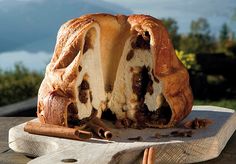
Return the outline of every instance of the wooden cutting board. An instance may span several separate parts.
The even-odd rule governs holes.
[[[39,156],[29,163],[39,164],[56,163],[68,163],[70,162],[86,164],[103,163],[103,164],[110,163],[141,163],[143,154],[145,148],[152,146],[156,149],[156,163],[190,163],[204,161],[217,157],[223,149],[236,128],[236,115],[233,110],[225,108],[210,106],[194,106],[192,113],[184,120],[191,120],[197,117],[210,119],[214,121],[214,123],[206,128],[194,130],[192,137],[175,137],[167,136],[159,139],[152,137],[157,133],[164,135],[176,130],[187,130],[179,128],[165,129],[159,129],[147,128],[142,130],[132,129],[118,129],[112,128],[113,137],[111,141],[106,141],[94,138],[88,141],[78,141],[30,134],[23,131],[25,123],[14,127],[9,130],[9,147],[15,151],[18,152],[24,153],[31,156]],[[141,136],[144,141],[137,141],[129,140],[127,138]],[[114,127],[111,123],[108,123],[110,127]]]

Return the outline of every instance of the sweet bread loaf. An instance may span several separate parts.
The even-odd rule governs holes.
[[[93,117],[100,117],[102,112],[109,108],[116,116],[118,124],[128,127],[153,127],[164,128],[173,126],[184,118],[190,113],[192,108],[193,98],[189,82],[189,76],[187,71],[176,55],[167,31],[161,21],[146,15],[129,15],[131,16],[119,15],[115,16],[107,14],[90,14],[69,21],[62,25],[58,33],[54,54],[46,69],[45,77],[39,89],[37,114],[41,122],[65,126],[82,126]]]

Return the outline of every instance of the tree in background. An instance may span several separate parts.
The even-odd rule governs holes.
[[[230,55],[236,57],[236,42],[235,33],[233,32],[229,29],[230,31],[229,37],[229,41],[227,41],[225,46],[226,48],[226,49]],[[234,8],[233,11],[233,13],[230,19],[231,23],[236,23],[236,8]]]
[[[166,18],[168,19],[163,18],[162,21],[164,25],[167,29],[171,39],[174,47],[175,49],[179,49],[179,44],[181,36],[178,33],[178,27],[179,29],[177,22],[177,21],[172,18]]]
[[[180,45],[180,49],[187,53],[191,53],[210,52],[214,52],[215,50],[216,45],[214,36],[212,35],[211,34],[210,30],[210,26],[208,22],[205,18],[199,18],[198,20],[194,21],[191,22],[190,31],[190,32],[187,36],[183,36],[181,39]]]
[[[205,18],[198,18],[198,20],[194,21],[192,21],[190,26],[191,32],[191,34],[195,34],[195,35],[199,34],[204,35],[209,35],[210,33],[210,26],[208,22]]]
[[[234,36],[234,34],[230,29],[226,23],[224,23],[221,28],[219,35],[219,41],[218,50],[234,56],[236,55],[236,42]]]
[[[219,39],[222,44],[225,44],[226,41],[229,40],[230,34],[230,30],[227,24],[225,23],[224,23],[221,28],[219,36]]]

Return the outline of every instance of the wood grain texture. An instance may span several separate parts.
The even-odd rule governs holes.
[[[31,160],[32,159],[28,158],[22,154],[20,153],[16,153],[9,148],[8,143],[8,132],[11,127],[12,127],[33,119],[33,117],[0,117],[0,164],[24,164]]]
[[[208,106],[195,106],[193,110],[186,120],[193,119],[196,117],[212,119],[215,122],[207,128],[194,130],[194,133],[192,137],[166,137],[159,139],[152,138],[156,132],[163,134],[168,134],[175,130],[181,130],[181,128],[163,129],[151,129],[147,128],[142,130],[132,129],[124,129],[120,130],[112,128],[111,123],[110,126],[114,136],[112,141],[105,141],[97,139],[92,139],[87,142],[70,140],[29,134],[23,131],[24,123],[9,130],[9,144],[10,148],[17,152],[21,152],[39,157],[29,162],[32,163],[61,163],[61,160],[66,159],[76,159],[78,163],[87,163],[85,164],[95,163],[98,161],[104,163],[141,163],[143,154],[145,148],[152,146],[156,149],[155,160],[156,163],[190,163],[204,161],[215,158],[219,155],[232,135],[236,128],[236,115],[233,110],[218,107]],[[144,141],[131,141],[127,139],[130,137],[136,137],[141,136]]]

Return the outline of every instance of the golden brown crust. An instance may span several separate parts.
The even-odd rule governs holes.
[[[79,73],[78,69],[78,65],[80,61],[80,55],[75,60],[75,58],[78,53],[82,48],[82,37],[83,31],[87,29],[95,20],[89,19],[82,19],[78,18],[78,19],[71,20],[64,24],[60,29],[58,33],[57,39],[57,43],[55,47],[54,54],[51,61],[46,69],[45,77],[40,87],[38,97],[38,107],[37,114],[41,121],[42,122],[58,125],[62,125],[67,126],[67,106],[71,103],[76,102],[76,80]],[[78,63],[70,66],[71,62]],[[39,114],[42,112],[44,114]]]
[[[76,80],[79,75],[78,66],[81,60],[80,53],[83,49],[84,39],[84,34],[92,25],[97,24],[100,28],[100,38],[104,81],[105,85],[108,85],[114,82],[116,75],[116,69],[117,69],[126,39],[135,33],[141,34],[148,30],[150,36],[150,40],[151,52],[154,56],[154,76],[159,80],[162,85],[162,92],[172,111],[172,117],[168,124],[162,127],[171,127],[184,118],[191,112],[193,102],[193,98],[189,82],[189,76],[187,71],[177,57],[168,35],[168,33],[161,21],[146,15],[130,15],[132,16],[119,15],[115,16],[107,14],[90,14],[66,22],[60,29],[58,33],[54,54],[49,65],[47,67],[45,77],[40,87],[38,99],[38,109],[37,113],[42,123],[43,122],[54,124],[67,126],[67,105],[76,101]]]

